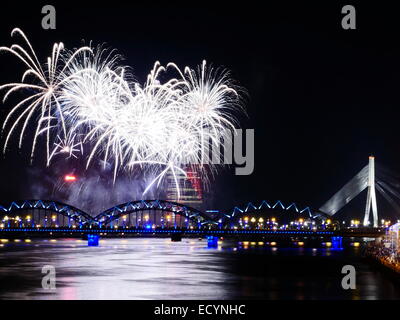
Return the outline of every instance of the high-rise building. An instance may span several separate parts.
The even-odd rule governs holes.
[[[201,209],[203,202],[203,190],[202,181],[200,176],[193,166],[187,166],[185,170],[187,177],[181,172],[175,172],[177,182],[175,181],[173,173],[171,172],[168,173],[166,179],[167,186],[166,191],[166,200],[177,202],[197,209]],[[179,188],[179,197],[178,194],[178,186]]]

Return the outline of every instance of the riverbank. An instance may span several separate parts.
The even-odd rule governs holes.
[[[390,249],[385,247],[381,245],[374,244],[374,245],[367,246],[364,255],[368,262],[376,267],[381,271],[390,276],[396,283],[400,285],[400,258],[398,254],[393,253]]]

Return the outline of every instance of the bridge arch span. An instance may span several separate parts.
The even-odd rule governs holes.
[[[256,216],[259,218],[264,218],[260,221],[265,221],[264,213],[271,214],[275,211],[273,215],[277,219],[285,220],[288,221],[290,217],[294,219],[298,219],[300,218],[313,220],[321,217],[322,213],[318,211],[315,211],[308,206],[306,207],[299,206],[294,202],[286,204],[279,200],[274,202],[269,202],[265,200],[258,202],[249,202],[243,205],[235,207],[219,215],[219,223],[229,226],[230,225],[236,224],[241,220],[250,218],[247,216]]]
[[[160,225],[187,227],[191,224],[195,224],[197,226],[207,224],[209,223],[216,224],[211,218],[199,210],[179,203],[165,200],[138,200],[124,203],[110,208],[102,212],[94,218],[100,227],[106,226],[114,223],[119,224],[121,218],[130,226],[147,226],[151,225],[162,226]],[[156,211],[161,212],[161,215],[157,215]],[[164,213],[169,213],[172,215],[164,215]]]
[[[0,205],[0,218],[3,226],[8,225],[12,222],[16,225],[34,226],[36,225],[45,226],[59,224],[65,226],[72,226],[78,224],[79,227],[91,225],[95,222],[93,218],[85,212],[70,205],[61,202],[49,200],[21,200],[11,202],[3,206]],[[52,217],[47,217],[48,213],[53,213]],[[21,218],[18,216],[22,214]],[[62,218],[58,217],[59,214]]]

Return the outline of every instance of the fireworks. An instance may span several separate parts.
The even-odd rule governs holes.
[[[87,168],[95,157],[114,165],[114,180],[119,171],[139,169],[154,174],[155,178],[145,189],[144,194],[154,185],[160,185],[167,172],[172,171],[177,187],[176,172],[185,173],[185,166],[192,164],[199,164],[196,169],[204,172],[204,156],[209,150],[209,142],[218,146],[226,130],[234,130],[236,122],[233,116],[233,110],[241,108],[240,97],[227,72],[223,70],[207,68],[205,60],[197,71],[186,67],[182,71],[173,62],[164,67],[157,61],[143,85],[133,80],[128,68],[120,65],[120,56],[113,51],[102,48],[85,46],[73,51],[67,51],[62,43],[54,44],[52,52],[46,63],[41,65],[28,39],[20,29],[13,29],[12,36],[19,35],[27,48],[14,44],[10,47],[1,47],[0,51],[5,51],[11,53],[22,61],[27,68],[22,77],[21,82],[2,85],[0,90],[6,90],[4,101],[14,92],[23,91],[29,95],[11,109],[3,124],[3,130],[7,130],[3,152],[6,151],[11,136],[20,126],[19,137],[19,147],[23,145],[24,133],[29,124],[35,126],[31,152],[31,158],[35,153],[35,147],[39,138],[43,136],[46,142],[47,166],[56,157],[63,154],[68,158],[84,157]],[[170,72],[176,73],[176,77],[161,81]]]

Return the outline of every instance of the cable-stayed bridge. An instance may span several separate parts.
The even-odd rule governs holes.
[[[376,195],[376,190],[385,198],[398,214],[400,214],[400,207],[396,202],[400,197],[400,180],[397,180],[398,177],[387,169],[380,166],[376,168],[375,163],[375,158],[370,155],[368,164],[346,184],[327,201],[324,205],[319,208],[320,211],[330,216],[333,216],[363,191],[367,189],[367,194],[364,218],[363,223],[364,226],[371,226],[371,210],[372,212],[372,227],[377,228],[379,223],[378,214],[378,209]]]

